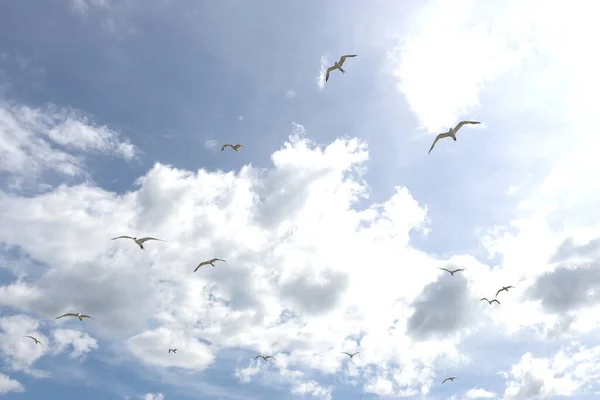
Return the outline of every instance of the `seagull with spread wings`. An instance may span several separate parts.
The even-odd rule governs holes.
[[[35,343],[41,345],[45,352],[45,348],[41,342],[36,338],[32,336],[28,335],[24,336],[22,337],[24,337],[32,339]]]
[[[352,354],[347,352],[342,352],[340,353],[348,355],[352,360],[353,356],[354,356],[358,354],[360,354],[360,352],[356,352]]]
[[[497,293],[495,297],[497,297],[500,292],[504,291],[508,292],[510,288],[516,288],[512,286],[505,286],[503,287],[497,291]]]
[[[177,351],[177,349],[169,349],[168,351],[169,355],[171,352],[176,353]]]
[[[438,134],[430,148],[429,153],[431,152],[436,144],[440,139],[449,137],[453,139],[455,141],[457,141],[456,134],[460,128],[466,124],[480,124],[480,122],[476,121],[461,121],[453,128],[451,128],[446,132]]]
[[[239,152],[239,148],[241,147],[245,147],[241,144],[237,144],[235,145],[229,144],[224,144],[221,149],[221,151],[225,151],[223,150],[229,147],[233,149],[234,151]]]
[[[451,270],[444,268],[440,268],[438,269],[443,270],[451,274],[452,277],[455,273],[460,272],[466,270],[464,269],[459,269]]]
[[[83,314],[79,313],[67,313],[65,314],[64,314],[55,318],[56,319],[62,318],[68,316],[76,317],[81,321],[83,321],[83,317],[84,318],[94,319],[88,315]]]
[[[446,378],[442,383],[442,384],[449,380],[452,381],[453,381],[458,378],[454,377],[448,377],[450,378]]]
[[[261,358],[265,361],[268,361],[268,359],[272,359],[275,360],[275,358],[269,355],[268,356],[258,355],[255,358],[255,360],[259,358]]]
[[[341,56],[340,60],[334,63],[334,65],[328,68],[326,73],[326,77],[325,81],[327,82],[331,71],[338,69],[344,74],[345,74],[345,72],[343,68],[342,69],[344,63],[347,58],[356,57],[357,55],[353,54],[355,55],[345,55]]]
[[[120,236],[113,238],[110,240],[123,239],[132,239],[140,248],[140,249],[144,250],[144,248],[143,243],[150,240],[163,241],[165,240],[163,240],[152,237],[137,238],[128,236]]]
[[[205,265],[210,265],[214,267],[215,267],[214,263],[217,261],[225,262],[227,261],[217,258],[213,258],[213,259],[205,261],[202,262],[198,264],[194,271],[195,272],[200,268]]]
[[[493,302],[494,302],[498,303],[500,306],[500,302],[498,300],[494,299],[490,301],[489,299],[485,298],[481,298],[480,301],[483,301],[484,300],[488,302],[490,306]]]

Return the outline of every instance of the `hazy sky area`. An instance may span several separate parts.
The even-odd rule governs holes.
[[[600,399],[600,137],[597,126],[600,86],[600,3],[594,0],[280,0],[0,0],[0,396],[8,400],[187,400]],[[482,121],[459,130],[456,141],[442,138],[428,155],[433,139],[462,120]],[[359,55],[344,62],[345,75],[335,69],[325,84],[325,70],[346,53]],[[165,239],[145,242],[143,251],[131,239],[109,240],[120,235]],[[216,257],[227,261],[193,271],[200,262]],[[86,313],[94,319],[60,318],[63,313]],[[496,295],[500,304],[487,303],[503,285],[515,287]],[[225,143],[245,145],[238,151],[220,148]],[[465,269],[452,276],[439,268]],[[254,359],[258,354],[274,356],[275,360]],[[340,352],[360,353],[352,358]]]

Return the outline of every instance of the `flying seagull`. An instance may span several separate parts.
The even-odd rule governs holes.
[[[42,343],[36,338],[32,336],[26,335],[27,336],[22,336],[34,340],[35,343],[41,345],[45,352],[45,349]]]
[[[214,267],[215,267],[214,263],[217,261],[220,261],[225,262],[227,261],[217,258],[213,258],[213,259],[206,261],[201,262],[195,269],[194,272],[195,272],[201,267],[205,265],[210,265]]]
[[[80,321],[83,321],[83,318],[88,318],[93,319],[93,318],[87,315],[79,313],[67,313],[65,314],[57,317],[54,319],[57,319],[68,316],[71,316],[79,318]]]
[[[453,381],[458,378],[454,377],[448,377],[450,378],[446,378],[442,383],[442,384],[449,380],[452,381]]]
[[[508,289],[515,288],[512,286],[506,286],[502,287],[499,291],[498,289],[496,296],[494,297],[497,297],[499,293],[503,291],[507,291],[508,293]]]
[[[224,144],[221,149],[221,151],[229,147],[236,151],[237,152],[239,152],[239,148],[241,147],[245,147],[241,144],[235,144],[237,145],[228,144]]]
[[[176,353],[177,349],[169,349],[168,351],[169,355],[171,352]]]
[[[484,300],[488,302],[490,306],[493,302],[495,302],[499,304],[501,303],[498,300],[494,299],[490,301],[489,299],[485,298],[481,298],[480,301],[483,301]]]
[[[451,128],[446,132],[438,134],[430,148],[429,153],[431,152],[438,140],[443,138],[450,137],[455,141],[457,140],[456,138],[456,134],[457,132],[463,125],[468,124],[480,124],[480,122],[476,121],[461,121],[453,128]]]
[[[268,359],[272,359],[275,360],[272,356],[268,356],[258,355],[255,358],[255,360],[259,358],[261,358],[266,361],[268,361]]]
[[[461,269],[449,270],[445,268],[438,268],[445,271],[451,274],[452,277],[456,272],[464,271],[464,269]]]
[[[336,69],[339,69],[342,73],[346,74],[343,68],[342,67],[346,59],[351,57],[355,57],[358,55],[343,55],[340,59],[339,61],[335,62],[335,64],[327,69],[325,82],[326,81],[327,82],[329,78],[330,72]]]
[[[144,250],[144,248],[143,243],[150,240],[165,241],[163,240],[151,237],[138,238],[127,236],[119,236],[111,239],[112,240],[124,238],[127,239],[132,239],[140,248],[140,249]]]
[[[350,358],[354,358],[352,357],[358,354],[360,354],[360,352],[358,352],[351,354],[347,352],[342,352],[340,353],[348,355]]]

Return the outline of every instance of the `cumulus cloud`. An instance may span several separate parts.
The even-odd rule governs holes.
[[[40,322],[25,315],[16,315],[0,318],[0,350],[7,365],[12,370],[19,371],[23,371],[37,377],[49,376],[47,372],[35,369],[33,367],[37,360],[45,355],[44,347],[37,344],[32,340],[22,336],[30,335],[39,339],[43,346],[48,346],[49,343],[47,337],[39,331],[40,327]]]
[[[70,329],[57,329],[53,331],[54,344],[53,349],[53,353],[63,353],[68,347],[72,347],[72,351],[69,356],[73,358],[81,358],[93,350],[98,349],[97,341],[88,334],[86,333]]]
[[[5,394],[11,392],[23,392],[24,389],[20,382],[0,373],[0,394]]]
[[[291,99],[295,97],[296,96],[296,92],[293,90],[289,90],[285,93],[285,97],[289,99]]]
[[[467,399],[492,399],[497,397],[497,393],[491,392],[481,388],[475,388],[467,391],[465,395]]]
[[[121,139],[118,133],[105,126],[96,125],[87,118],[73,110],[52,106],[41,108],[1,105],[0,110],[0,171],[4,171],[16,176],[32,177],[46,170],[51,170],[69,176],[84,174],[84,154],[99,153],[121,157],[128,160],[132,159],[137,153],[135,146]]]
[[[165,397],[163,393],[147,393],[140,398],[143,400],[164,400],[165,398]]]
[[[216,151],[218,147],[218,141],[213,139],[209,139],[204,142],[204,149],[211,151]]]

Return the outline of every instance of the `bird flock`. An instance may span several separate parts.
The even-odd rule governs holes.
[[[455,127],[437,135],[430,148],[428,154],[432,151],[438,141],[444,138],[451,138],[457,142],[456,134],[464,125],[475,124],[479,124],[482,122],[466,120],[458,123]],[[343,74],[347,73],[343,68],[345,61],[349,58],[357,57],[356,54],[342,55],[341,58],[326,70],[325,83],[329,80],[331,72],[338,70]],[[141,250],[145,250],[144,243],[148,241],[157,241],[168,242],[154,237],[147,237],[139,238],[123,235],[112,238],[111,240],[122,239],[131,239],[138,245]],[[489,305],[496,303],[500,306],[500,302],[495,298],[503,291],[507,292],[514,286],[503,286],[496,294],[492,300],[485,297],[481,298],[480,301],[487,301]],[[218,258],[214,258],[200,262],[192,272],[198,271],[201,267],[209,265],[215,268],[215,262],[219,261],[225,263],[225,260]],[[94,319],[90,316],[85,314],[69,312],[54,318],[59,319],[65,317],[75,317],[82,321],[85,319]],[[244,147],[242,144],[224,144],[221,149],[221,152],[228,148],[238,152]],[[276,361],[274,357],[270,355],[262,355],[258,354],[253,360],[261,359],[265,361],[271,360]],[[453,276],[457,273],[466,270],[461,268],[452,270],[444,268],[438,268]],[[35,337],[30,335],[26,335],[22,337],[31,339],[36,345],[40,345],[46,351],[44,345]],[[351,359],[361,352],[340,352],[346,355]],[[442,384],[448,381],[455,381],[458,377],[452,376],[442,380]],[[168,348],[168,354],[177,354],[177,348]]]

